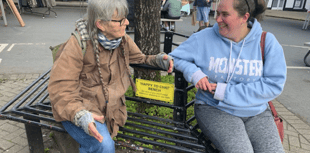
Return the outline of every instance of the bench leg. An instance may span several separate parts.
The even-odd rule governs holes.
[[[310,63],[307,62],[307,57],[308,57],[310,53],[310,49],[307,54],[306,54],[304,58],[304,62],[306,65],[306,66],[310,67]],[[308,59],[309,60],[310,62],[310,59]]]
[[[25,123],[25,127],[27,136],[28,142],[30,153],[44,153],[44,147],[42,135],[41,127],[31,124],[29,124]],[[24,119],[30,120],[34,121],[35,120],[29,117],[24,117]],[[41,121],[37,120],[35,121],[39,122]]]

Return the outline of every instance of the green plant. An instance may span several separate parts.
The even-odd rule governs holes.
[[[49,135],[50,138],[53,138],[54,134],[54,132],[50,132]]]
[[[45,148],[44,151],[44,153],[48,153],[50,149],[49,148]]]

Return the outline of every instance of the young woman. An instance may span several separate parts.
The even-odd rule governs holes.
[[[126,0],[92,0],[88,2],[87,19],[79,20],[76,24],[76,30],[80,33],[81,39],[87,41],[85,56],[82,54],[82,50],[77,39],[73,36],[62,46],[62,50],[58,52],[57,58],[52,69],[48,88],[53,114],[56,121],[61,122],[66,130],[80,145],[80,152],[103,153],[115,153],[114,141],[111,139],[118,134],[119,126],[125,125],[127,117],[124,94],[130,85],[135,86],[130,77],[129,63],[138,63],[161,67],[171,72],[173,67],[173,62],[170,57],[164,54],[153,55],[147,56],[142,53],[130,37],[126,33],[125,29],[129,23],[126,17],[128,13],[127,3]]]
[[[188,40],[183,43],[170,54],[174,58],[175,68],[183,72],[186,79],[197,86],[198,90],[196,95],[195,112],[195,116],[202,131],[214,144],[221,153],[284,153],[280,138],[270,110],[268,107],[268,102],[280,95],[283,90],[286,79],[286,64],[283,49],[273,34],[267,33],[265,44],[264,61],[262,57],[260,43],[263,30],[259,22],[262,14],[266,8],[264,0],[221,0],[217,10],[216,24],[211,28],[207,28],[192,35]]]

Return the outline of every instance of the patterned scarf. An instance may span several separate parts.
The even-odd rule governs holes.
[[[98,40],[100,43],[105,49],[110,50],[117,48],[120,44],[122,39],[122,37],[117,39],[112,40],[108,40],[101,32],[98,32]]]

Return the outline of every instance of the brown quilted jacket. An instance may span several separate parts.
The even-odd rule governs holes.
[[[56,121],[70,121],[72,122],[76,113],[84,109],[96,114],[105,116],[105,121],[99,121],[103,123],[106,121],[108,129],[112,137],[116,136],[120,126],[125,124],[127,117],[124,94],[129,86],[133,84],[129,76],[126,66],[130,63],[139,64],[148,64],[154,66],[155,55],[145,56],[140,50],[129,36],[125,35],[122,40],[121,44],[124,49],[124,53],[119,46],[113,51],[106,50],[100,46],[99,50],[100,64],[103,80],[107,86],[109,98],[107,104],[103,93],[103,89],[100,83],[99,74],[91,41],[87,41],[87,49],[83,58],[81,49],[75,37],[71,36],[69,40],[61,47],[62,51],[58,51],[57,59],[52,68],[48,88],[49,96],[51,101],[53,114]],[[129,63],[125,63],[124,57],[127,56],[127,60]]]

